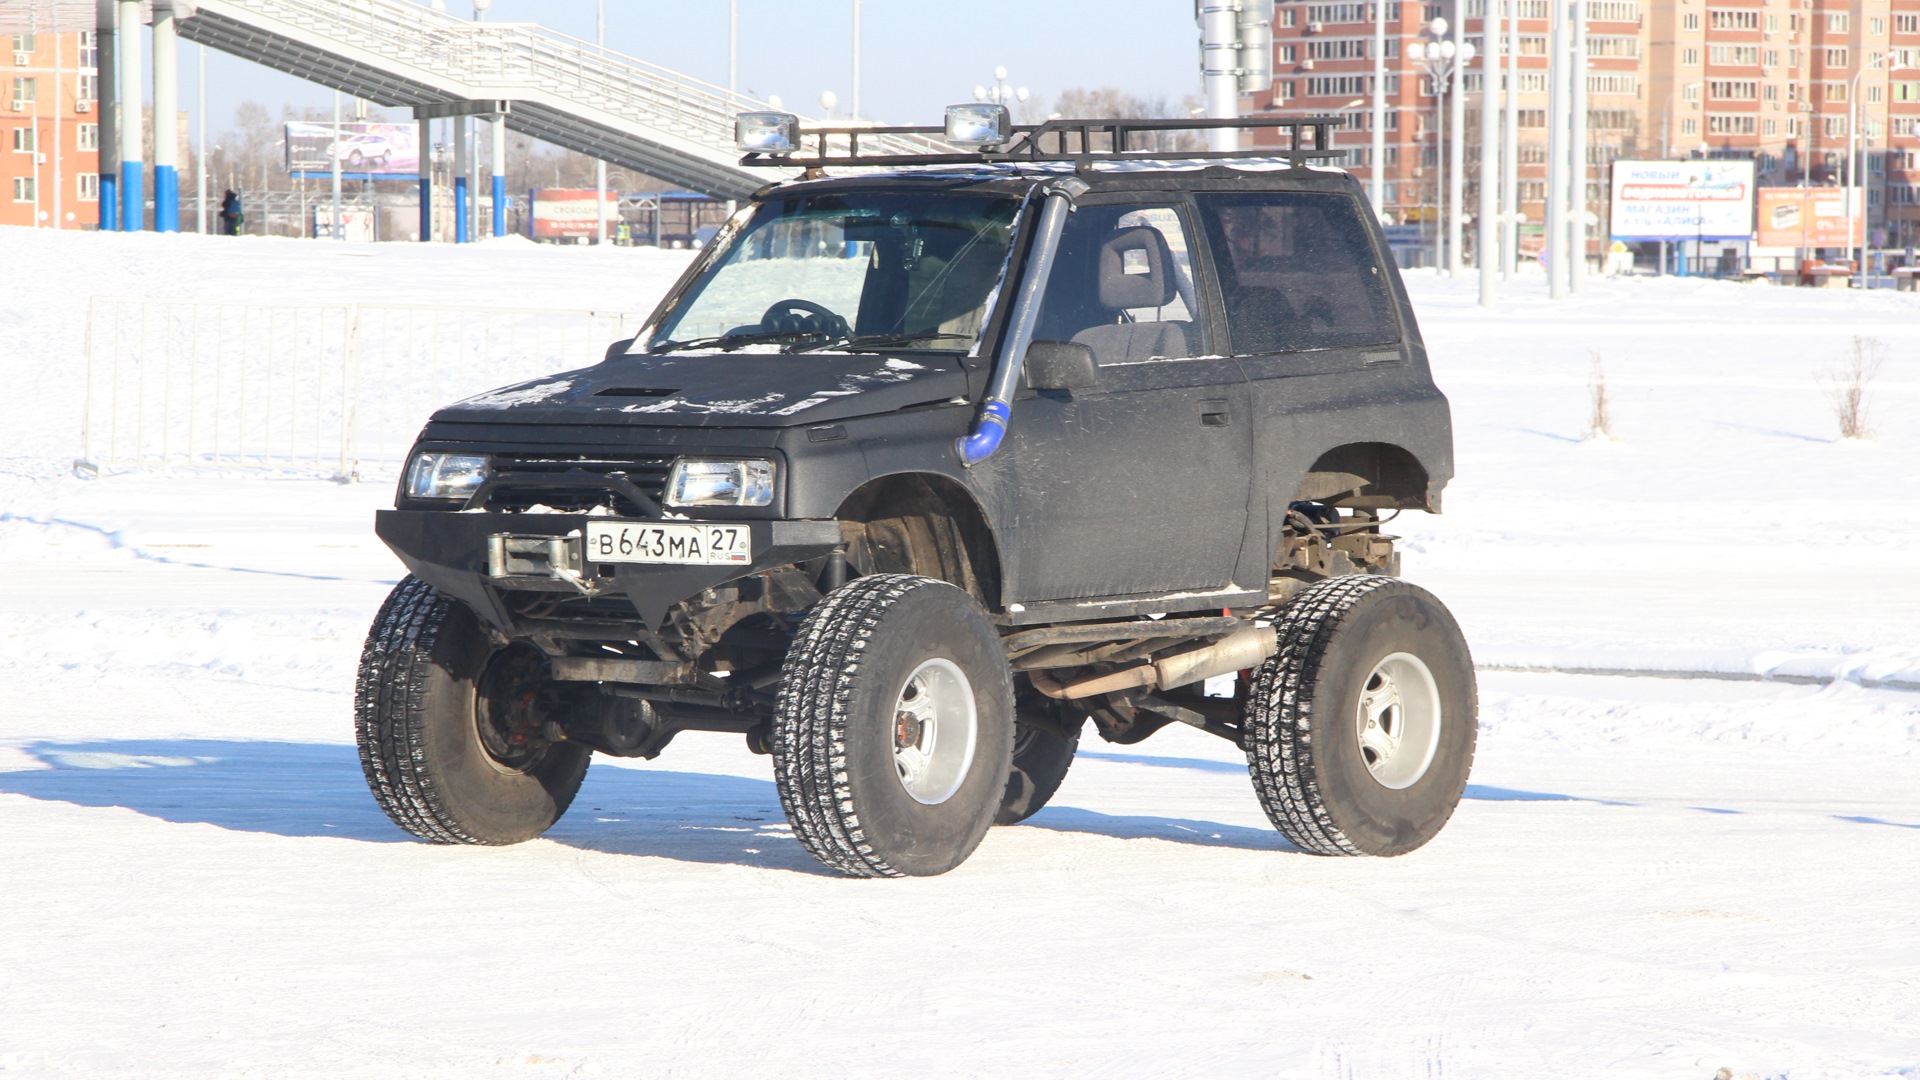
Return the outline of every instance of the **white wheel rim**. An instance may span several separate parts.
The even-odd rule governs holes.
[[[946,801],[960,788],[967,776],[974,756],[978,730],[978,718],[970,681],[955,663],[938,657],[921,664],[905,681],[892,714],[893,761],[896,773],[907,794],[921,804],[932,805]]]
[[[1399,651],[1380,660],[1362,683],[1355,719],[1355,730],[1361,757],[1373,779],[1387,789],[1400,790],[1413,786],[1428,772],[1436,753],[1443,722],[1440,695],[1429,667],[1415,655]]]

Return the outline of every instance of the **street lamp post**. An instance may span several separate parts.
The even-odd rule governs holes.
[[[1868,60],[1852,78],[1848,96],[1849,116],[1846,198],[1848,210],[1848,248],[1853,249],[1856,237],[1859,242],[1855,273],[1856,287],[1867,288],[1866,267],[1868,214],[1861,207],[1859,229],[1855,229],[1856,206],[1865,201],[1866,186],[1863,177],[1866,139],[1856,147],[1857,120],[1862,109],[1858,93],[1860,79],[1871,70],[1888,72],[1913,69],[1913,65],[1898,61],[1897,53],[1889,51]],[[1856,186],[1859,190],[1859,198],[1854,197]],[[1880,67],[1889,61],[1893,61],[1890,66]]]
[[[1448,216],[1449,223],[1446,229],[1436,220],[1435,239],[1435,260],[1437,269],[1458,267],[1458,253],[1446,251],[1445,242],[1460,213],[1458,184],[1447,185],[1447,136],[1444,125],[1447,82],[1475,55],[1474,45],[1446,38],[1450,23],[1443,17],[1437,17],[1429,23],[1424,32],[1432,36],[1430,40],[1411,42],[1408,47],[1408,57],[1420,64],[1433,84],[1435,100],[1434,113],[1436,178],[1434,203],[1436,219]],[[1450,193],[1454,197],[1446,216],[1441,214],[1440,209]],[[1452,137],[1457,140],[1463,136],[1457,125]]]

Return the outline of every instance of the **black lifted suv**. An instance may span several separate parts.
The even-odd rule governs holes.
[[[1438,509],[1452,466],[1450,416],[1386,245],[1354,178],[1326,162],[1331,118],[1180,122],[1062,121],[1014,129],[996,106],[956,106],[945,128],[886,129],[928,144],[925,156],[875,155],[860,145],[874,130],[801,129],[784,113],[740,117],[744,161],[806,170],[758,192],[699,256],[637,335],[591,366],[470,398],[433,415],[376,530],[411,571],[381,608],[365,646],[356,695],[357,742],[373,794],[395,822],[427,841],[501,845],[540,836],[575,798],[593,752],[653,758],[682,730],[735,732],[772,758],[779,796],[798,842],[828,866],[859,876],[936,875],[965,861],[992,824],[1023,820],[1056,793],[1087,722],[1106,740],[1131,745],[1172,722],[1200,728],[1244,750],[1257,796],[1276,828],[1302,850],[1325,855],[1401,855],[1437,835],[1462,795],[1476,743],[1476,686],[1457,623],[1430,593],[1398,579],[1390,512]],[[1173,128],[1274,127],[1287,144],[1271,156],[1135,149]]]

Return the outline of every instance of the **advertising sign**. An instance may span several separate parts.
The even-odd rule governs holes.
[[[417,129],[414,125],[364,122],[343,123],[339,127],[338,150],[342,172],[392,178],[416,178],[419,174]],[[335,126],[330,122],[287,122],[285,135],[286,163],[289,173],[332,173]]]
[[[1801,248],[1836,248],[1849,246],[1848,194],[1859,189],[1825,188],[1762,188],[1759,192],[1759,215],[1758,238],[1761,246]],[[1860,219],[1856,216],[1853,227],[1857,230]]]
[[[1623,161],[1613,163],[1611,221],[1612,237],[1628,241],[1677,240],[1744,240],[1752,237],[1755,204],[1754,169],[1752,161]]]
[[[548,188],[531,191],[531,237],[537,240],[571,239],[597,236],[596,192],[592,189],[568,189]],[[605,200],[610,232],[620,221],[617,192],[607,191],[601,194]]]

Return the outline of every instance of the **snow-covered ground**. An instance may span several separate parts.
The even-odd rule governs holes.
[[[1438,377],[1454,403],[1460,468],[1443,516],[1402,518],[1407,572],[1455,608],[1482,665],[1483,740],[1468,798],[1439,840],[1403,860],[1324,860],[1295,853],[1266,824],[1233,748],[1185,728],[1124,749],[1090,741],[1054,804],[1024,826],[995,830],[964,867],[940,879],[868,882],[828,876],[788,836],[766,765],[730,736],[685,735],[655,763],[597,760],[573,812],[547,838],[511,849],[450,849],[409,842],[372,804],[351,746],[350,691],[360,635],[398,570],[368,528],[389,489],[291,476],[132,472],[75,480],[87,295],[408,301],[644,310],[685,263],[685,254],[552,249],[511,242],[459,248],[0,232],[0,1074],[39,1077],[1074,1075],[1537,1078],[1920,1077],[1920,617],[1920,298],[1668,280],[1605,282],[1556,305],[1532,275],[1505,287],[1497,312],[1475,307],[1472,281],[1411,280]],[[1870,442],[1840,443],[1818,376],[1843,360],[1856,334],[1885,344]],[[1593,353],[1612,390],[1616,440],[1584,437]]]

